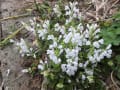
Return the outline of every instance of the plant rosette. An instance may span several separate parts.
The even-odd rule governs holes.
[[[69,3],[64,6],[65,7],[56,4],[54,8],[52,13],[53,17],[48,20],[44,20],[37,23],[35,19],[31,20],[30,21],[30,25],[27,24],[23,22],[22,23],[28,31],[33,32],[33,34],[36,38],[37,43],[35,44],[36,48],[31,47],[27,45],[23,38],[19,41],[21,42],[17,42],[17,46],[20,47],[20,54],[23,56],[31,57],[35,58],[40,59],[39,63],[37,66],[38,72],[44,76],[47,80],[47,83],[48,87],[52,88],[52,90],[76,90],[89,87],[89,83],[90,84],[94,83],[94,69],[97,68],[97,64],[102,60],[105,58],[110,58],[112,53],[111,46],[112,45],[105,46],[104,44],[104,40],[99,36],[100,32],[100,29],[97,24],[93,23],[94,24],[90,24],[82,23],[82,18],[84,18],[80,11],[78,7],[78,2],[69,2]],[[45,54],[46,58],[42,58],[43,54]],[[25,68],[24,72],[28,72]]]

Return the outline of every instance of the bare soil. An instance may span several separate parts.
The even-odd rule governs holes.
[[[0,90],[40,90],[40,85],[39,78],[32,78],[28,75],[27,74],[23,74],[21,71],[23,68],[21,64],[23,60],[20,57],[16,49],[13,44],[13,46],[9,46],[5,48],[0,50]],[[34,2],[31,0],[0,0],[0,19],[3,18],[14,16],[22,14],[26,13],[20,10],[23,8],[29,3]],[[14,27],[14,30],[18,30],[16,29],[19,28],[19,21],[28,21],[31,16],[28,17],[20,18],[12,20],[0,21],[0,40],[5,37],[9,34]]]

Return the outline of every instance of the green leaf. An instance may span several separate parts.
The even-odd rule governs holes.
[[[120,80],[120,66],[117,71],[117,76]]]
[[[57,86],[57,88],[63,88],[64,87],[63,83],[58,83]]]
[[[115,30],[117,35],[120,35],[120,26],[119,28]]]
[[[120,12],[119,12],[112,17],[115,19],[120,19]]]
[[[118,62],[119,64],[120,62],[120,55],[117,55],[115,58]]]

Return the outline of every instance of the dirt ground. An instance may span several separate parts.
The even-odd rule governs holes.
[[[40,85],[39,81],[35,83],[35,79],[34,81],[29,75],[25,74],[24,74],[20,71],[23,69],[21,65],[22,60],[19,55],[15,47],[13,46],[9,46],[4,49],[0,50],[0,90],[40,90],[39,83]],[[26,4],[27,3],[30,1],[33,2],[30,0],[0,0],[0,19],[2,18],[11,17],[9,16],[14,16],[22,14],[24,14],[24,12],[20,12],[21,8],[23,8]],[[7,36],[9,33],[7,32],[11,32],[11,26],[16,26],[15,28],[19,27],[18,23],[20,22],[18,21],[27,21],[32,17],[28,16],[30,17],[19,18],[14,20],[13,19],[11,20],[1,21],[0,24],[0,39],[2,39],[2,38]]]

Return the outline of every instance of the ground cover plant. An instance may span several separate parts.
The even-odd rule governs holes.
[[[120,22],[119,24],[120,15],[119,13],[110,17],[106,17],[102,20],[92,15],[96,21],[92,21],[91,18],[87,19],[83,12],[79,9],[80,7],[78,2],[73,0],[69,1],[66,0],[64,4],[62,4],[62,0],[60,0],[55,2],[55,3],[51,5],[46,1],[42,4],[37,4],[36,0],[35,5],[39,17],[35,17],[30,20],[29,23],[21,22],[23,26],[7,38],[1,42],[0,41],[0,46],[4,46],[6,43],[6,41],[10,43],[14,43],[18,49],[19,53],[20,53],[21,57],[25,59],[25,63],[28,60],[27,67],[21,71],[24,73],[30,73],[32,77],[41,76],[42,80],[41,86],[41,90],[89,90],[87,89],[94,90],[114,90],[119,89],[120,71],[120,63],[119,59],[120,59],[119,51],[120,42],[119,38],[120,34]],[[24,28],[27,30],[32,37],[32,41],[25,38],[21,38],[15,41],[10,38],[12,38]],[[97,16],[100,13],[96,13]],[[94,0],[92,2],[96,3]],[[102,9],[96,10],[98,11]]]
[[[35,18],[32,20],[30,20],[30,24],[27,24],[23,22],[22,23],[28,31],[32,32],[32,33],[35,37],[34,45],[32,46],[26,43],[24,39],[22,38],[21,37],[20,42],[14,42],[18,44],[16,44],[20,49],[19,51],[22,57],[26,56],[27,57],[34,58],[32,59],[38,60],[37,63],[33,63],[32,66],[27,69],[24,69],[23,72],[29,72],[33,74],[33,75],[37,73],[43,75],[44,80],[43,81],[43,88],[55,90],[79,90],[77,89],[85,90],[89,89],[93,90],[93,85],[97,82],[99,82],[99,79],[97,75],[95,75],[95,71],[97,68],[98,63],[105,58],[110,58],[112,53],[111,46],[111,44],[107,45],[104,44],[104,40],[100,35],[101,30],[97,24],[98,23],[94,23],[88,24],[90,23],[84,23],[83,18],[84,18],[79,9],[77,6],[79,2],[70,2],[65,5],[63,5],[55,4],[55,5],[52,10],[52,14],[53,14],[52,18],[43,20],[37,22],[37,19]],[[35,68],[33,70],[33,67],[37,67]]]

